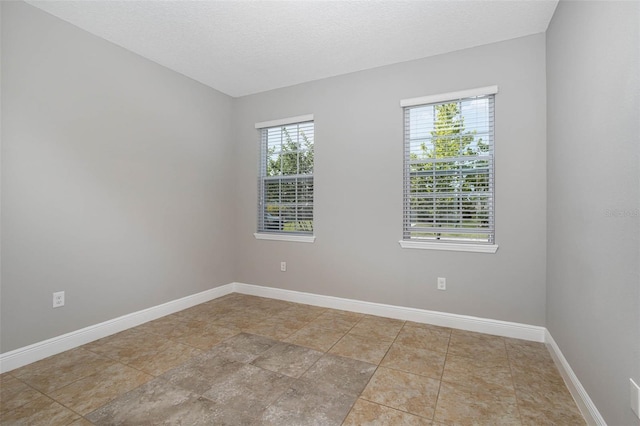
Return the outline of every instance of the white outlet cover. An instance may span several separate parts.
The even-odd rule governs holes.
[[[630,400],[631,408],[637,417],[640,418],[640,387],[630,378]]]
[[[62,291],[61,292],[57,292],[53,293],[53,308],[55,308],[64,306],[65,302],[65,293],[66,292]]]

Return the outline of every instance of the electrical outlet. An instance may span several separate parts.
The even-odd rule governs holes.
[[[54,292],[53,295],[53,308],[56,308],[64,306],[65,302],[65,294],[64,290],[59,292]]]
[[[280,269],[282,272],[286,272],[287,268],[286,262],[282,261],[280,265]]]
[[[630,390],[631,408],[637,417],[640,418],[640,387],[630,378]]]
[[[438,277],[437,280],[437,289],[440,290],[446,290],[446,278],[444,277]]]

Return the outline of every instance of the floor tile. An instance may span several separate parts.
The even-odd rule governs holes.
[[[396,338],[395,342],[406,347],[411,347],[439,352],[447,352],[451,333],[451,329],[426,324],[422,324],[411,322],[406,322]]]
[[[176,321],[173,329],[163,336],[169,339],[176,340],[180,338],[194,334],[200,334],[207,330],[212,324],[207,322],[191,319]]]
[[[84,418],[80,418],[67,425],[70,426],[92,426],[93,424]]]
[[[41,397],[42,394],[18,379],[8,375],[3,374],[0,380],[0,415],[9,411],[20,407]]]
[[[231,308],[226,308],[221,305],[212,305],[205,303],[177,312],[174,315],[185,320],[194,320],[206,322],[212,322],[222,318],[230,312],[231,312]]]
[[[287,342],[311,348],[320,351],[325,352],[332,348],[344,335],[344,332],[334,331],[317,325],[311,322],[293,334],[286,339]]]
[[[158,376],[173,368],[174,368],[204,353],[196,348],[175,342],[171,342],[158,351],[138,357],[127,364],[131,366],[154,376]]]
[[[551,355],[549,351],[544,343],[527,341],[518,339],[504,338],[507,351],[509,355],[509,358],[533,360],[541,361],[552,360]]]
[[[80,416],[72,411],[44,395],[40,396],[28,403],[0,415],[0,424],[16,426],[49,425],[66,425],[80,418]]]
[[[365,337],[357,335],[353,335],[348,333],[330,349],[329,353],[351,358],[374,364],[379,364],[391,346],[392,340],[384,340],[377,338]]]
[[[511,372],[508,362],[504,360],[486,359],[481,358],[477,359],[461,357],[454,355],[447,355],[444,370],[441,381],[455,384],[460,383],[482,389],[503,395],[514,395],[515,393]]]
[[[160,376],[164,380],[190,391],[201,395],[217,383],[224,381],[229,376],[233,374],[241,368],[245,364],[224,358],[207,354],[202,356],[197,357],[178,367]]]
[[[351,334],[357,335],[369,338],[375,338],[394,341],[405,321],[395,319],[371,316],[366,315],[348,332]]]
[[[445,362],[445,353],[401,345],[394,343],[380,364],[382,366],[429,377],[440,380]]]
[[[82,415],[87,414],[104,405],[118,396],[131,390],[153,379],[153,377],[140,371],[134,369],[121,364],[116,364],[94,373],[94,375],[83,378],[51,393],[50,396],[57,401],[67,407]]]
[[[523,424],[532,426],[537,425],[584,425],[586,424],[574,401],[566,388],[562,389],[547,390],[543,393],[533,390],[517,388],[516,395]]]
[[[184,334],[177,336],[173,339],[178,342],[187,345],[203,350],[207,350],[221,342],[239,333],[232,329],[217,325],[213,326],[209,325],[210,326],[189,330],[185,330]]]
[[[87,377],[110,366],[117,364],[114,360],[101,356],[81,348],[77,348],[35,363],[17,370],[15,375],[21,380],[36,389],[44,393],[48,393],[65,386],[73,382],[82,378]]]
[[[354,394],[345,394],[324,383],[315,383],[304,380],[298,380],[273,404],[266,409],[258,422],[260,424],[277,426],[288,425],[305,426],[309,425],[320,426],[340,426],[357,398]]]
[[[268,314],[273,315],[283,311],[292,306],[297,306],[294,303],[275,299],[261,298],[254,306],[260,310],[258,311]]]
[[[510,367],[515,386],[521,385],[529,387],[541,387],[542,393],[547,387],[556,388],[566,388],[565,383],[552,360],[546,361],[527,361],[510,359]]]
[[[335,310],[327,310],[309,323],[315,325],[338,332],[346,333],[365,316],[363,314],[353,313]]]
[[[173,424],[195,425],[216,424],[214,420],[219,409],[214,402],[190,392],[180,387],[172,385],[160,379],[156,379],[123,395],[106,405],[86,416],[94,425],[140,425]]]
[[[427,419],[420,417],[401,411],[361,399],[358,399],[345,420],[342,426],[370,426],[393,425],[414,426],[431,425],[432,423]]]
[[[340,317],[346,319],[351,319],[354,321],[354,325],[362,318],[366,315],[365,314],[357,312],[343,310],[328,308],[321,314],[321,317],[326,316],[333,316]]]
[[[106,342],[100,345],[95,345],[91,348],[98,353],[122,363],[144,371],[150,374],[157,376],[174,367],[201,353],[199,349],[170,340],[158,335],[147,332],[141,332],[134,336],[134,341],[130,342],[118,340]]]
[[[442,382],[437,402],[434,420],[445,424],[468,425],[520,425],[521,423],[515,396],[502,396],[493,394],[487,390],[480,389]]]
[[[262,336],[245,333],[241,333],[228,339],[210,350],[207,354],[214,356],[219,356],[231,360],[247,363],[251,362],[260,355],[278,343],[278,341]]]
[[[507,359],[507,353],[504,338],[495,336],[460,330],[452,330],[448,351],[449,354],[471,358],[496,359]]]
[[[217,381],[203,396],[215,402],[226,410],[226,418],[230,420],[243,418],[247,421],[259,417],[266,408],[283,394],[293,382],[292,378],[248,364],[246,364],[236,371],[228,375],[222,380]]]
[[[360,398],[429,419],[433,417],[440,384],[437,380],[400,371],[379,367],[362,393]]]
[[[327,308],[319,307],[310,305],[298,304],[294,304],[277,314],[276,316],[286,317],[298,320],[304,322],[309,322],[319,317],[323,313],[327,311]]]
[[[245,313],[238,313],[231,316],[226,316],[212,323],[238,332],[245,331],[261,323],[271,316],[265,314],[259,315],[248,315]]]
[[[102,356],[107,357],[122,363],[128,364],[139,358],[148,356],[164,349],[171,341],[155,334],[143,332],[137,332],[110,339],[106,338],[92,343],[85,347]]]
[[[11,371],[11,376],[22,379],[23,378],[33,376],[40,372],[58,368],[64,368],[75,364],[76,360],[87,359],[86,357],[99,358],[92,352],[85,350],[84,347],[80,347],[54,355],[16,369]]]
[[[138,344],[145,333],[141,326],[122,331],[89,343],[81,347],[96,353],[100,353],[100,348],[105,346],[110,347],[126,347],[131,345],[134,346]],[[171,320],[172,324],[175,324],[176,320],[172,318]]]
[[[269,349],[253,361],[252,364],[267,370],[273,371],[290,377],[297,378],[307,371],[324,353],[288,343],[279,343]]]
[[[295,333],[307,324],[307,322],[296,318],[284,316],[278,317],[274,316],[266,319],[258,323],[249,326],[245,329],[248,333],[252,333],[261,335],[275,339],[283,340]]]
[[[365,387],[376,369],[376,365],[356,360],[342,357],[329,354],[325,354],[304,374],[300,377],[311,383],[324,383],[331,387],[335,388],[337,392],[348,394],[359,395]]]
[[[267,299],[262,297],[250,295],[245,295],[234,293],[236,294],[229,295],[224,299],[220,302],[231,307],[245,309],[249,307],[253,307],[258,306],[262,303]]]
[[[181,318],[175,314],[172,314],[143,324],[135,328],[144,332],[156,334],[164,337],[168,336],[173,330],[176,326],[182,322],[182,318]]]

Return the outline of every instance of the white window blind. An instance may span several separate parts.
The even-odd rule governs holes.
[[[313,234],[313,225],[314,179],[313,175],[314,155],[314,121],[281,124],[260,129],[261,135],[261,147],[258,190],[258,233],[295,234],[306,235]]]
[[[405,102],[404,115],[404,225],[403,240],[450,243],[494,244],[494,93],[457,98],[452,98],[419,105]]]

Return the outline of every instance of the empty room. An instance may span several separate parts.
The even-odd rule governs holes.
[[[640,426],[640,1],[521,0],[426,1],[1,1],[0,112],[0,425],[589,425]]]

